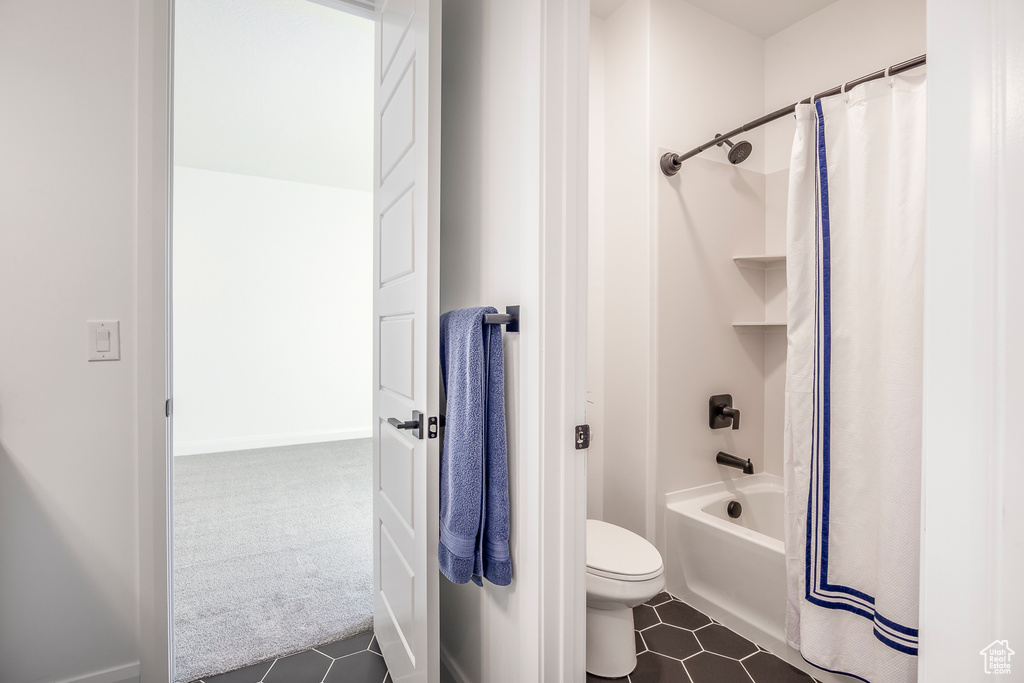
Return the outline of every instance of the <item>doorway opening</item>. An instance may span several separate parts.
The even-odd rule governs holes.
[[[372,631],[372,448],[373,20],[332,4],[302,0],[176,0],[175,11],[173,254],[172,261],[174,417],[173,421],[174,627],[176,683],[186,683]]]

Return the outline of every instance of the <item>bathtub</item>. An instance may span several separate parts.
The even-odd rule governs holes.
[[[786,585],[782,479],[776,476],[763,473],[668,494],[666,498],[666,533],[668,556],[666,576],[668,590],[680,598],[694,600],[699,609],[709,604],[744,622],[760,635],[759,643],[770,649],[785,642]],[[742,512],[737,519],[730,518],[727,512],[728,503],[734,500],[741,504]]]
[[[855,680],[844,676],[835,676],[809,665],[785,640],[787,589],[784,532],[783,483],[781,477],[763,473],[667,494],[666,499],[666,590],[820,680],[834,682]],[[728,508],[731,501],[738,501],[743,508],[738,519],[729,517]]]

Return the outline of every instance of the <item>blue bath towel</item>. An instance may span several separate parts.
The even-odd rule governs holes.
[[[440,348],[442,379],[447,400],[446,423],[440,469],[440,539],[438,549],[439,566],[443,574],[454,583],[465,583],[471,580],[482,586],[481,576],[496,585],[510,585],[512,572],[508,543],[509,533],[509,506],[502,337],[501,326],[484,324],[484,314],[498,312],[490,306],[451,311],[442,315],[440,321]]]

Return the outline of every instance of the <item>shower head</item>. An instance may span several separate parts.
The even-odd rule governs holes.
[[[716,145],[720,147],[723,143],[729,146],[728,159],[732,164],[739,164],[746,160],[752,150],[752,145],[747,141],[741,141],[735,144],[728,140],[724,140]]]

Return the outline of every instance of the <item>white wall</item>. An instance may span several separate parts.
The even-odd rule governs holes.
[[[174,217],[174,452],[180,455],[366,437],[371,436],[372,299],[372,196],[370,192],[177,166],[175,170]]]
[[[173,245],[175,456],[371,436],[372,282],[373,21],[306,0],[178,0],[175,4]]]
[[[995,640],[1006,640],[1016,654],[1010,657],[1011,672],[995,678],[1018,679],[1024,670],[1024,591],[1020,578],[1024,572],[1024,495],[1024,462],[1020,440],[1020,416],[1024,406],[1024,371],[1020,351],[1024,343],[1024,273],[1019,265],[1024,249],[1020,218],[1024,205],[1019,183],[1024,175],[1024,59],[1020,37],[1024,27],[1024,6],[1015,0],[979,3],[971,0],[928,1],[928,189],[925,291],[924,407],[920,681],[988,681],[980,652]]]
[[[177,165],[368,191],[372,190],[373,146],[373,21],[338,9],[338,3],[303,0],[176,0],[174,4],[174,79],[174,158]]]
[[[526,47],[518,42],[530,30],[524,10],[514,3],[449,0],[443,4],[443,53],[441,229],[441,311],[488,304],[503,312],[505,305],[522,304],[525,316],[537,315],[526,300],[525,263],[527,248],[523,235],[536,217],[530,214],[531,195],[535,193],[523,143],[532,132],[520,110],[530,82],[522,61]],[[510,505],[510,548],[514,577],[511,586],[455,584],[440,576],[441,642],[442,660],[462,683],[490,680],[501,681],[529,680],[536,675],[538,651],[529,638],[537,623],[538,575],[528,554],[531,502],[539,492],[526,490],[528,475],[522,447],[523,427],[521,334],[504,334]]]
[[[764,62],[764,45],[761,39],[699,8],[681,0],[651,0],[652,52],[651,56],[652,84],[651,119],[655,145],[682,153],[708,141],[714,136],[763,114]],[[740,135],[754,145],[751,154],[739,169],[762,171],[764,155],[761,129]],[[724,149],[715,147],[702,153],[701,157],[718,163],[729,164]]]
[[[586,87],[587,23],[576,2],[505,2],[501,0],[447,0],[444,5],[441,231],[441,310],[478,305],[521,305],[520,333],[504,333],[513,580],[509,587],[457,585],[440,578],[442,660],[462,683],[486,681],[583,680],[585,645],[585,454],[573,449],[573,427],[584,419],[586,260],[586,177],[587,133]]]
[[[137,512],[135,254],[137,7],[132,0],[99,0],[87,3],[41,0],[0,3],[0,150],[0,332],[3,354],[0,364],[0,680],[15,682],[66,680],[113,668],[106,682],[135,678],[139,656]],[[122,361],[86,362],[86,319],[120,319]]]
[[[604,320],[603,390],[604,405],[598,404],[592,428],[603,447],[603,519],[642,534],[648,532],[648,511],[645,503],[649,468],[650,363],[651,355],[650,316],[650,269],[649,200],[646,187],[649,181],[649,68],[650,0],[629,0],[604,20],[605,52],[605,188],[603,306],[596,290],[590,307],[595,318]]]
[[[589,142],[590,172],[588,178],[588,301],[601,303],[589,306],[587,333],[587,419],[592,428],[591,443],[587,453],[587,518],[603,519],[604,481],[604,454],[605,436],[603,432],[605,399],[604,372],[606,355],[605,344],[605,250],[604,246],[605,220],[605,144],[606,130],[605,121],[606,21],[593,15],[590,22],[589,67]]]

